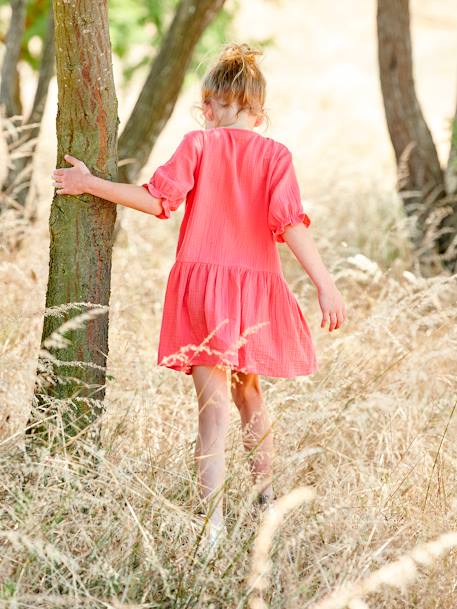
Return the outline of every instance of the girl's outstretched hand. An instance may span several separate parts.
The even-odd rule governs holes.
[[[54,179],[54,185],[57,189],[56,194],[73,195],[78,195],[87,192],[85,188],[86,180],[86,176],[91,175],[90,171],[87,167],[84,162],[66,153],[64,157],[66,161],[70,163],[74,167],[66,168],[57,168],[52,172],[52,176]]]
[[[327,322],[329,322],[329,331],[340,328],[346,319],[346,308],[342,298],[341,294],[335,284],[333,282],[318,289],[318,298],[322,313],[321,328],[324,328]]]

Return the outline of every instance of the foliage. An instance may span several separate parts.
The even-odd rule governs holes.
[[[158,50],[175,13],[179,0],[129,0],[127,8],[124,0],[109,0],[109,26],[113,54],[122,60],[123,85],[128,84],[137,70],[149,65]],[[205,69],[208,56],[225,41],[232,39],[231,25],[239,6],[239,0],[235,0],[229,8],[223,8],[205,31],[196,48],[190,66],[190,71],[201,77]],[[42,43],[46,33],[48,11],[51,5],[51,0],[28,0],[25,29],[21,47],[20,59],[28,63],[35,70],[39,70],[41,53],[37,54],[30,42],[36,36]],[[0,16],[0,42],[4,43],[9,22]],[[251,44],[267,44],[271,41],[251,40]],[[9,4],[8,0],[0,0],[0,8]]]
[[[177,5],[177,0],[130,0],[127,11],[124,0],[111,0],[109,7],[109,18],[110,36],[113,53],[123,60],[123,75],[126,82],[130,80],[137,69],[149,63],[155,51],[159,46],[166,31],[166,26],[172,17]],[[135,49],[142,46],[143,48],[140,57],[133,59],[129,57]]]
[[[30,44],[31,39],[38,37],[42,43],[46,33],[48,14],[51,0],[28,0],[26,13],[24,33],[21,45],[20,59],[28,63],[34,70],[38,70],[40,65],[40,54],[37,55]],[[4,43],[5,41],[9,21],[0,21],[0,42]],[[11,4],[8,0],[0,0],[0,7]]]

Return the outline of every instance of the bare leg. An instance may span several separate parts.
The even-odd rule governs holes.
[[[250,460],[250,468],[255,483],[259,483],[259,494],[265,495],[272,499],[273,494],[272,483],[273,438],[271,426],[261,390],[259,376],[252,373],[244,373],[231,370],[231,391],[232,397],[240,413],[244,446],[247,451],[253,450]]]
[[[195,455],[197,466],[199,489],[200,495],[209,508],[212,501],[217,502],[216,506],[212,505],[209,516],[209,521],[216,525],[224,524],[223,511],[223,497],[222,488],[225,478],[225,436],[228,429],[230,413],[230,404],[227,393],[227,380],[226,371],[220,368],[208,366],[197,365],[192,367],[192,374],[197,395],[199,411],[198,428],[198,434]]]

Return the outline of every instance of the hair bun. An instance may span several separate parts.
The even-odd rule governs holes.
[[[219,61],[227,63],[237,63],[255,65],[257,57],[263,55],[263,51],[251,47],[245,43],[238,44],[234,43],[230,43],[223,48]]]

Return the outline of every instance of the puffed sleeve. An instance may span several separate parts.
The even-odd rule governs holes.
[[[156,215],[157,218],[166,219],[170,217],[171,211],[175,211],[184,200],[187,194],[194,187],[194,177],[195,171],[198,161],[200,149],[196,135],[197,131],[190,131],[184,135],[181,141],[168,161],[156,169],[148,183],[141,184],[152,196],[161,199],[163,210],[159,215]]]
[[[268,223],[269,227],[272,232],[274,240],[278,242],[285,242],[284,237],[282,235],[286,226],[298,224],[303,222],[307,228],[311,222],[309,216],[305,212],[302,206],[300,190],[292,160],[292,156],[290,150],[284,146],[281,150],[274,163],[270,181],[270,197],[268,213]]]

